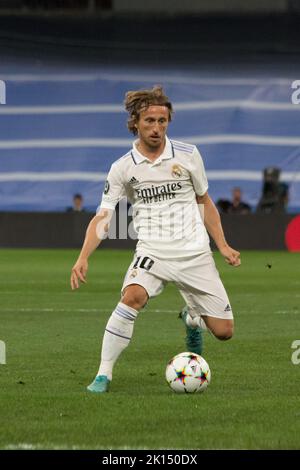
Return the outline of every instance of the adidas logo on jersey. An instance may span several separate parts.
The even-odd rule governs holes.
[[[132,177],[129,182],[129,184],[135,184],[140,182],[134,177]]]
[[[232,310],[229,304],[227,304],[226,308],[223,310],[226,312],[228,312]]]

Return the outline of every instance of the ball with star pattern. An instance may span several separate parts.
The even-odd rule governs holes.
[[[167,382],[173,391],[177,393],[194,393],[203,392],[209,384],[211,379],[211,372],[208,364],[202,356],[191,352],[183,352],[172,358],[169,362],[166,369],[166,378]]]

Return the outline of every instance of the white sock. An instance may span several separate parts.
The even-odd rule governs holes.
[[[121,302],[120,301],[110,317],[106,326],[102,344],[101,361],[98,373],[97,375],[106,375],[110,381],[112,379],[112,371],[115,363],[122,352],[129,344],[133,333],[134,323],[138,313],[138,311]]]
[[[203,330],[208,330],[208,329],[204,321],[200,315],[191,316],[189,312],[186,318],[186,324],[192,328],[196,328],[199,327]]]

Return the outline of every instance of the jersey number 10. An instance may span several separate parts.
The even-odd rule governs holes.
[[[133,269],[139,267],[148,271],[150,270],[154,263],[154,262],[151,258],[147,257],[143,257],[139,256],[136,261],[134,265],[133,264]]]

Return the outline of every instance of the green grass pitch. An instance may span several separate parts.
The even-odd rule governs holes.
[[[103,331],[108,318],[119,299],[119,293],[123,278],[132,256],[131,252],[100,249],[91,257],[88,284],[73,293],[69,287],[69,273],[79,250],[0,250],[0,339],[6,343],[6,365],[0,365],[0,448],[71,449],[295,449],[300,447],[300,366],[291,362],[293,340],[300,340],[300,255],[281,252],[242,252],[242,266],[237,269],[230,267],[216,254],[215,259],[235,312],[235,337],[226,343],[205,334],[204,356],[211,368],[212,382],[203,395],[177,395],[170,390],[164,378],[166,364],[172,356],[185,350],[184,327],[177,315],[184,304],[175,287],[171,285],[142,312],[136,322],[133,340],[116,365],[110,392],[104,395],[89,394],[85,390],[97,371]]]

